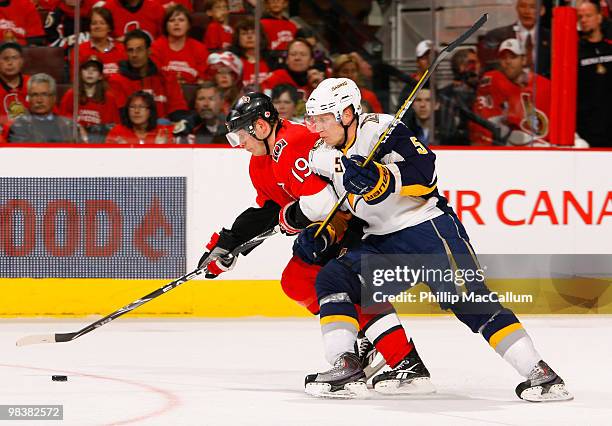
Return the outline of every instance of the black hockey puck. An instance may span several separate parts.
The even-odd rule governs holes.
[[[68,377],[64,375],[53,375],[52,378],[53,381],[67,381],[68,379]]]

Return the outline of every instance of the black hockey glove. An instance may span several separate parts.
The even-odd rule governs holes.
[[[314,223],[302,231],[300,233],[294,242],[293,249],[293,254],[308,264],[316,264],[327,254],[335,240],[335,233],[332,227],[328,225],[327,227],[323,229],[319,236],[315,238],[315,234],[319,227],[320,223]]]
[[[237,256],[231,255],[229,251],[220,247],[216,247],[219,237],[219,233],[214,233],[211,237],[211,239],[206,246],[207,250],[201,257],[198,263],[198,268],[206,268],[205,278],[212,279],[217,277],[222,273],[233,269],[237,261]]]

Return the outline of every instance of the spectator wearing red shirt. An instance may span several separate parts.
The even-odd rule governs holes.
[[[77,121],[87,132],[88,142],[102,142],[110,129],[119,122],[119,108],[115,96],[107,88],[107,84],[104,79],[103,74],[104,64],[96,57],[85,58],[80,67]],[[73,118],[74,106],[74,89],[69,89],[63,97],[60,103],[60,114],[69,118]]]
[[[229,112],[230,108],[240,95],[242,86],[241,84],[242,62],[236,55],[231,52],[227,51],[228,52],[216,53],[211,54],[208,59],[209,69],[208,75],[216,84],[222,96],[223,100],[222,110],[225,115]]]
[[[341,77],[348,78],[354,81],[360,89],[362,100],[366,102],[370,106],[371,112],[378,113],[383,113],[383,109],[375,93],[363,87],[359,70],[359,66],[353,55],[349,54],[341,54],[334,60],[333,67],[333,77]]]
[[[126,107],[122,110],[121,123],[111,129],[106,138],[106,143],[143,145],[141,144],[161,144],[174,143],[174,139],[172,133],[172,126],[160,125],[157,122],[157,118],[156,103],[151,94],[143,91],[139,91],[130,95],[127,101]]]
[[[500,70],[489,71],[484,74],[477,90],[473,111],[480,116],[497,125],[500,129],[501,139],[511,145],[547,145],[549,134],[550,100],[550,81],[526,68],[527,62],[524,52],[517,39],[507,39],[500,44],[499,51],[499,58]],[[491,145],[494,141],[491,132],[476,124],[471,122],[469,127],[473,145]]]
[[[268,48],[273,51],[279,50],[283,51],[287,50],[290,42],[296,37],[297,27],[293,22],[286,18],[283,14],[288,4],[287,0],[265,0],[265,8],[266,12],[261,19],[261,23],[266,34],[269,42]]]
[[[128,58],[127,57],[124,47],[121,43],[118,43],[110,36],[114,30],[114,21],[112,15],[107,9],[100,7],[94,7],[90,14],[90,37],[88,41],[84,42],[79,45],[79,58],[86,58],[95,56],[103,63],[104,67],[103,73],[106,77],[119,72],[119,62]],[[72,75],[74,67],[74,52],[72,52],[70,60],[71,65],[70,70]]]
[[[12,121],[18,117],[27,113],[27,84],[29,76],[22,74],[23,64],[22,48],[19,44],[12,42],[0,43],[0,125],[9,127]]]
[[[247,17],[239,22],[235,29],[231,51],[237,55],[241,59],[243,66],[242,75],[243,85],[246,89],[255,85],[255,65],[256,61],[255,50],[256,45],[255,28],[255,20],[251,17]],[[268,62],[267,41],[265,36],[262,32],[260,39],[260,47],[259,76],[257,80],[260,83],[268,77],[272,68]]]
[[[126,33],[136,29],[142,30],[153,40],[161,35],[162,24],[165,10],[157,0],[108,0],[104,6],[112,13],[115,25],[114,36],[121,41]]]
[[[187,9],[190,13],[193,12],[193,5],[191,0],[162,0],[161,3],[162,7],[167,11],[170,8],[176,5],[181,5]]]
[[[44,30],[38,13],[32,0],[5,0],[0,3],[0,41],[13,41],[22,45],[31,44],[42,45],[46,42]]]
[[[205,10],[210,20],[206,29],[203,42],[209,50],[226,50],[230,48],[232,43],[234,31],[232,27],[229,24],[228,15],[229,17],[229,8],[227,0],[208,0],[205,6]]]
[[[180,86],[173,75],[162,73],[150,58],[150,49],[151,41],[145,32],[141,30],[134,30],[126,34],[124,44],[127,53],[128,59],[119,63],[119,73],[111,75],[109,79],[110,86],[117,97],[118,104],[122,106],[126,104],[128,96],[137,91],[145,91],[152,94],[157,105],[157,116],[177,122],[187,117],[187,105]]]
[[[162,30],[164,35],[156,40],[151,47],[151,58],[161,69],[165,73],[174,75],[180,84],[194,84],[204,80],[207,63],[208,51],[204,45],[188,36],[188,32],[191,26],[191,14],[182,4],[169,7],[165,16]]]
[[[267,90],[271,90],[276,86],[280,84],[288,84],[293,86],[300,91],[305,101],[307,99],[312,89],[308,83],[308,70],[314,63],[312,46],[304,39],[294,39],[289,45],[285,67],[274,71],[262,84],[262,89]]]

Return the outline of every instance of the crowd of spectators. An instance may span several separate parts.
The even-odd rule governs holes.
[[[550,30],[537,20],[545,14],[543,3],[536,0],[515,0],[516,22],[510,25],[492,29],[481,37],[476,48],[459,48],[451,57],[452,83],[436,89],[436,103],[426,110],[418,99],[404,119],[426,142],[445,145],[476,145],[549,146],[554,144],[550,137],[551,91],[550,71],[551,67],[551,47]],[[611,124],[609,117],[608,97],[612,90],[612,39],[605,0],[579,0],[576,7],[579,31],[578,91],[576,99],[568,99],[563,102],[577,102],[575,147],[612,147]],[[430,40],[423,40],[416,46],[417,70],[411,77],[417,81],[429,66],[435,49]],[[399,104],[403,103],[414,85],[407,85],[399,95]],[[430,129],[424,129],[428,122]],[[436,126],[431,125],[432,118]]]
[[[4,38],[0,45],[0,142],[61,142],[141,144],[160,143],[200,144],[224,142],[224,117],[238,96],[257,87],[270,95],[282,118],[301,122],[306,98],[325,77],[345,77],[354,80],[360,88],[364,112],[388,112],[372,89],[373,69],[356,51],[329,56],[323,42],[310,27],[300,27],[287,16],[288,0],[263,0],[265,11],[261,18],[261,38],[256,38],[256,24],[249,1],[221,0],[5,0],[0,3],[0,27]],[[457,49],[451,59],[452,82],[434,89],[426,85],[404,119],[424,143],[450,145],[550,145],[550,30],[537,22],[546,11],[538,0],[515,0],[516,22],[487,32],[474,47]],[[612,82],[612,44],[605,0],[579,0],[577,7],[580,33],[576,140],[595,146],[612,146],[606,103]],[[48,46],[63,50],[65,68],[29,75],[24,72],[24,52],[34,46]],[[415,82],[421,78],[438,50],[431,40],[423,40],[415,47],[416,70],[410,77]],[[397,101],[400,105],[411,91],[414,84],[406,84]],[[76,35],[76,1],[80,11],[80,32]]]

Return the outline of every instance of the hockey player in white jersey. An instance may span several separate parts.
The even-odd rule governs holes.
[[[357,332],[355,304],[363,303],[361,267],[362,256],[372,254],[427,255],[430,268],[476,270],[479,266],[465,229],[437,188],[435,156],[401,121],[365,168],[360,166],[394,117],[384,114],[361,114],[360,91],[352,80],[342,79],[325,79],[312,93],[306,104],[306,124],[312,131],[320,134],[321,140],[310,153],[310,166],[312,171],[328,179],[340,197],[346,192],[350,194],[343,207],[367,223],[362,244],[326,264],[317,276],[316,288],[320,306],[320,319],[327,360],[335,360],[332,370],[306,376],[306,391],[316,396],[328,396],[344,386],[356,386],[361,382],[358,364],[354,362],[353,347]],[[526,331],[513,312],[497,302],[444,302],[444,294],[452,294],[462,291],[484,294],[491,293],[482,279],[468,280],[462,290],[453,282],[449,283],[435,278],[425,282],[442,302],[441,307],[452,312],[475,333],[480,333],[496,352],[527,379],[515,388],[519,398],[531,401],[572,400],[563,381],[542,359]],[[410,353],[389,371],[373,377],[374,389],[383,392],[396,391],[413,378],[412,373],[420,367]],[[315,227],[302,231],[294,246],[295,253],[311,261],[327,249],[325,232],[315,238]],[[380,323],[376,332],[383,336],[385,332]]]

